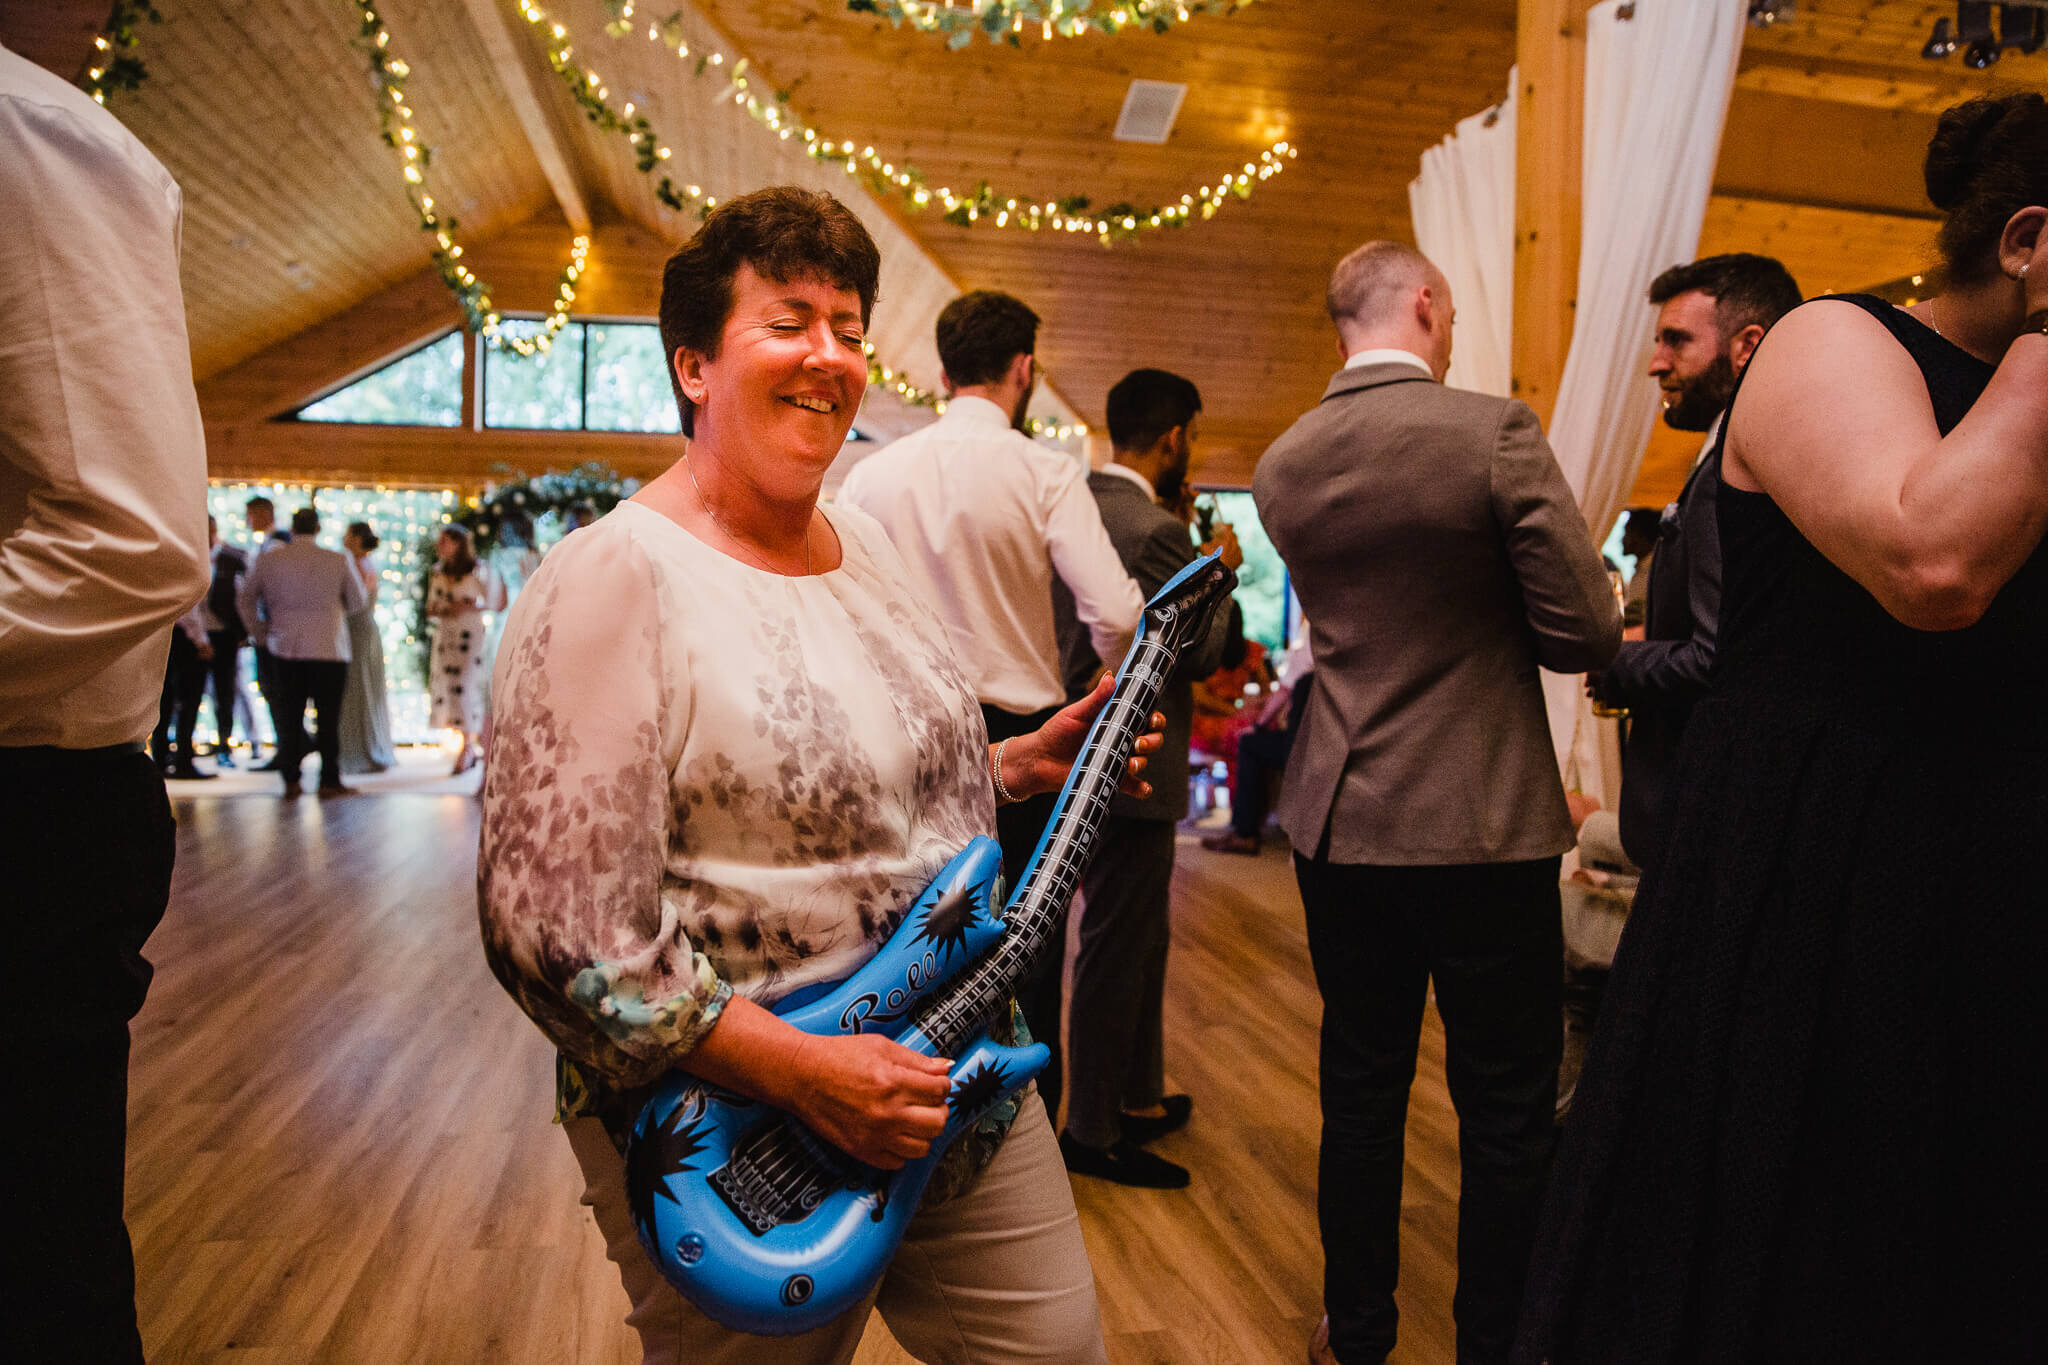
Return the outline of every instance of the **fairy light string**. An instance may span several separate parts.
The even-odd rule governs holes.
[[[94,54],[79,86],[99,104],[105,105],[110,94],[116,91],[136,91],[147,77],[147,69],[135,52],[140,45],[139,25],[145,20],[160,25],[164,17],[149,0],[116,0],[105,26],[94,39]]]
[[[893,25],[946,36],[951,49],[967,47],[978,33],[989,41],[1021,46],[1021,37],[1032,32],[1046,40],[1141,30],[1162,34],[1195,16],[1226,16],[1248,7],[1254,0],[1072,0],[847,0],[847,10],[859,14],[873,14],[890,20]]]
[[[689,65],[698,77],[717,71],[727,74],[726,96],[766,132],[785,142],[800,138],[811,159],[836,166],[877,193],[897,199],[912,213],[938,212],[953,226],[1090,234],[1106,246],[1211,217],[1230,199],[1248,200],[1255,185],[1279,173],[1299,152],[1288,140],[1277,140],[1250,160],[1168,204],[1142,207],[1123,201],[1098,210],[1086,194],[1048,197],[1006,195],[983,180],[966,193],[933,184],[915,168],[882,155],[874,145],[830,137],[793,114],[781,92],[763,98],[755,89],[756,71],[746,59],[731,60],[718,50],[694,51],[684,32],[680,13],[641,26],[633,0],[604,0],[613,17],[605,32],[617,39],[637,32]],[[521,0],[521,14],[544,36],[552,65],[592,122],[631,137],[640,170],[652,176],[670,151],[631,103],[615,112],[606,101],[608,88],[595,70],[576,64],[567,28],[549,19],[536,0]],[[671,208],[693,207],[701,216],[716,204],[693,185],[680,192],[665,173],[656,184],[656,195]]]
[[[398,153],[407,196],[423,231],[433,234],[435,244],[432,259],[438,273],[457,301],[466,329],[477,334],[489,347],[528,356],[546,352],[567,321],[589,248],[589,237],[578,234],[572,241],[570,259],[559,277],[551,307],[539,332],[527,337],[506,330],[487,287],[461,260],[465,250],[456,238],[457,218],[438,209],[427,185],[433,150],[418,135],[405,87],[412,68],[391,51],[391,37],[371,0],[350,0],[360,19],[355,45],[366,55],[377,92],[381,139]]]

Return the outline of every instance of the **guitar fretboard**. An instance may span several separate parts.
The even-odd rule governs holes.
[[[1142,634],[1121,672],[1115,692],[1095,721],[1057,803],[1052,821],[1006,910],[1009,931],[913,1017],[912,1022],[940,1053],[951,1053],[985,1027],[1046,945],[1086,866],[1136,740],[1145,731],[1152,709],[1178,656],[1173,608],[1167,609],[1158,632]]]

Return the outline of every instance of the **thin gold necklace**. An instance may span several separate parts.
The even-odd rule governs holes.
[[[768,572],[784,576],[789,575],[771,565],[750,546],[734,534],[711,507],[695,477],[688,449],[685,449],[685,467],[700,504],[723,534],[736,546],[748,554],[758,566]],[[805,532],[805,565],[804,576],[812,576],[812,541],[808,517]]]

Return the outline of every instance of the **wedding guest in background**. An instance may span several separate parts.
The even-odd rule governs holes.
[[[285,731],[279,725],[282,702],[273,656],[253,622],[244,620],[243,625],[248,630],[253,654],[256,685],[272,721],[275,750],[270,761],[260,767],[259,771],[280,771]],[[248,559],[251,568],[267,552],[290,543],[292,537],[289,531],[276,525],[274,505],[269,498],[258,495],[250,498],[245,505],[245,521],[250,532],[259,538]],[[301,752],[312,748],[310,737],[306,736],[301,722],[297,728]],[[252,730],[250,737],[253,754],[256,737]],[[238,611],[241,590],[238,586]]]
[[[1177,822],[1187,815],[1193,680],[1214,670],[1227,640],[1230,612],[1217,611],[1206,638],[1190,646],[1154,703],[1165,720],[1163,749],[1151,765],[1149,797],[1117,796],[1111,800],[1095,855],[1082,874],[1083,911],[1075,963],[1068,1051],[1068,1107],[1059,1147],[1068,1170],[1132,1186],[1182,1189],[1190,1182],[1186,1168],[1144,1149],[1144,1144],[1184,1127],[1192,1110],[1191,1096],[1165,1092],[1163,1001],[1170,942],[1170,899]],[[1185,486],[1202,403],[1193,382],[1163,370],[1140,368],[1112,387],[1105,402],[1113,460],[1086,480],[1112,545],[1142,596],[1149,598],[1198,556],[1185,520],[1171,511]],[[1086,696],[1103,669],[1121,662],[1097,657],[1089,630],[1070,612],[1063,664],[1069,696]],[[1201,552],[1217,552],[1233,571],[1243,562],[1233,528],[1221,523]]]
[[[1280,820],[1292,843],[1323,1011],[1320,1076],[1323,1121],[1318,1196],[1328,1317],[1310,1344],[1312,1360],[1378,1362],[1395,1346],[1405,1117],[1424,1007],[1431,985],[1444,1025],[1447,1077],[1459,1124],[1458,1284],[1452,1307],[1460,1362],[1504,1362],[1511,1343],[1551,1145],[1561,1034],[1559,859],[1574,841],[1538,676],[1539,666],[1567,673],[1605,665],[1621,642],[1619,607],[1583,517],[1533,414],[1522,402],[1445,388],[1454,306],[1447,280],[1429,260],[1404,244],[1369,242],[1337,264],[1326,297],[1345,362],[1320,401],[1264,454],[1253,477],[1255,505],[1313,624],[1314,684],[1287,769]]]
[[[1625,929],[1556,1167],[1516,1356],[1522,1361],[2018,1361],[2042,1357],[2048,1178],[2040,1137],[2048,1125],[2048,1014],[2039,980],[2048,945],[2039,874],[2048,810],[2042,755],[2048,748],[2048,310],[2048,98],[2029,92],[1970,101],[1943,113],[1923,164],[1948,282],[1909,311],[1868,295],[1818,299],[1786,315],[1757,348],[1723,428],[1719,522],[1724,573],[1714,690],[1695,707],[1670,791],[1665,843]]]
[[[159,769],[166,777],[181,780],[211,780],[216,774],[200,771],[194,762],[194,734],[213,653],[200,613],[200,604],[196,604],[175,622],[160,701],[158,721],[150,742],[150,751]]]
[[[314,708],[320,768],[319,789],[322,795],[343,795],[351,790],[341,781],[339,723],[351,649],[347,615],[364,610],[364,587],[358,571],[346,555],[320,547],[316,539],[321,524],[314,508],[301,508],[293,513],[291,542],[267,548],[247,573],[238,605],[244,622],[271,653],[279,692],[273,714],[283,723],[278,766],[286,797],[299,796],[302,764],[307,750],[303,716],[309,701]]]
[[[443,526],[436,544],[437,563],[430,577],[425,609],[432,622],[433,636],[429,653],[430,727],[458,732],[460,745],[451,773],[466,773],[480,761],[480,738],[484,724],[485,612],[503,608],[492,572],[477,560],[470,531],[460,525]]]
[[[247,636],[235,601],[249,561],[242,551],[218,538],[217,520],[209,514],[208,533],[211,546],[209,588],[199,607],[211,652],[209,679],[214,711],[216,739],[213,754],[216,768],[235,768],[232,746],[238,708],[247,718],[250,706],[242,690],[239,668],[239,651]],[[253,725],[244,725],[253,750],[255,739]]]
[[[1650,582],[1650,568],[1657,546],[1661,514],[1656,508],[1629,508],[1624,518],[1621,552],[1635,560],[1634,568],[1626,589],[1623,607],[1625,629],[1632,630],[1643,625]]]
[[[344,550],[361,584],[364,597],[364,607],[347,615],[350,657],[340,716],[340,761],[343,774],[376,773],[396,765],[387,697],[383,645],[374,614],[380,587],[378,571],[370,556],[382,542],[367,522],[350,523],[343,537]]]
[[[1233,600],[1229,612],[1230,624],[1221,662],[1215,672],[1195,682],[1193,689],[1194,714],[1191,733],[1193,748],[1226,764],[1229,771],[1235,773],[1237,745],[1241,736],[1255,726],[1274,679],[1264,644],[1245,635],[1241,607]]]
[[[595,507],[589,502],[580,500],[570,504],[566,510],[566,523],[563,535],[589,526],[598,520],[599,515]]]
[[[1037,380],[1035,349],[1039,317],[1022,301],[998,291],[976,290],[949,302],[937,320],[935,338],[950,402],[938,422],[898,439],[853,467],[837,499],[881,522],[927,602],[940,614],[980,702],[991,739],[999,741],[1039,729],[1066,698],[1052,588],[1056,578],[1070,590],[1098,657],[1119,663],[1141,619],[1143,599],[1119,560],[1077,462],[1036,443],[1021,429]],[[1049,952],[1019,996],[1029,1027],[1054,1058],[1036,1082],[1050,1116],[1056,1116],[1062,1088],[1060,1032],[1063,953]],[[1006,879],[1014,887],[1054,810],[1055,792],[1004,806],[996,814]]]
[[[0,48],[0,273],[11,289],[5,344],[0,344],[0,869],[0,931],[12,970],[0,1000],[0,1031],[32,1080],[14,1086],[0,1164],[0,1359],[140,1365],[133,1258],[123,1215],[130,1022],[143,1003],[153,968],[141,954],[168,901],[176,834],[164,783],[142,748],[158,709],[171,625],[205,589],[206,455],[180,287],[181,190],[143,144],[92,98],[16,54]]]

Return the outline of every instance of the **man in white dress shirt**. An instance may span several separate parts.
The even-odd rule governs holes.
[[[950,402],[938,422],[892,443],[853,468],[839,498],[875,517],[892,537],[924,599],[941,618],[983,709],[991,741],[1037,730],[1064,701],[1052,592],[1054,576],[1066,585],[1097,655],[1115,668],[1135,634],[1144,601],[1115,551],[1078,461],[1034,443],[1020,428],[1035,385],[1036,314],[1021,301],[997,291],[973,291],[951,302],[937,319],[937,345]],[[1019,995],[1031,1031],[1052,1050],[1052,1061],[1037,1083],[1049,1113],[1056,1113],[1061,1085],[1059,1030],[1061,955],[1055,948]],[[997,820],[1006,877],[1014,889],[1057,801],[1052,794],[999,808]]]
[[[9,1302],[0,1317],[0,1359],[138,1363],[143,1359],[135,1321],[133,1259],[123,1217],[128,1023],[142,1004],[152,970],[141,950],[167,904],[176,830],[162,781],[142,747],[156,720],[172,624],[205,590],[205,454],[179,283],[180,191],[167,172],[118,121],[71,85],[0,48],[0,269],[13,303],[0,347],[0,878],[0,928],[14,969],[0,1000],[0,1032],[34,1079],[17,1093],[0,1151],[0,1280]]]
[[[309,699],[314,706],[322,795],[339,795],[351,790],[340,781],[339,720],[351,648],[346,616],[367,606],[361,580],[344,554],[319,547],[315,539],[321,525],[314,509],[304,507],[293,514],[290,543],[267,546],[245,576],[238,607],[245,626],[271,655],[278,688],[273,712],[280,731],[278,760],[286,797],[299,795],[301,766],[306,752],[303,717]]]

